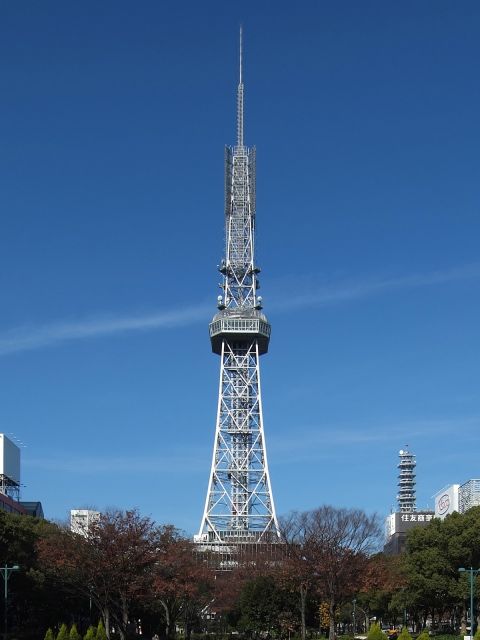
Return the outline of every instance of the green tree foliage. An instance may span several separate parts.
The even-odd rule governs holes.
[[[412,636],[411,635],[406,627],[403,627],[401,632],[398,637],[398,640],[412,640]]]
[[[247,633],[256,635],[266,632],[279,632],[279,625],[280,615],[282,611],[282,594],[278,586],[272,576],[260,576],[246,583],[240,595],[240,610],[241,614],[240,623],[240,628]]]
[[[480,640],[480,624],[479,627],[478,627],[474,636],[474,640]]]
[[[54,635],[52,630],[53,629],[49,627],[45,635],[44,640],[54,640]]]
[[[403,563],[401,557],[395,557],[387,556],[382,553],[378,553],[369,558],[368,566],[363,574],[363,582],[360,592],[357,596],[357,603],[360,610],[356,617],[357,629],[368,628],[367,618],[373,617],[396,624],[399,619],[403,619],[403,612],[406,602],[405,591],[406,581],[403,569]]]
[[[74,623],[71,627],[69,634],[69,640],[82,640],[80,633],[79,633],[75,624]]]
[[[106,633],[105,628],[101,619],[100,619],[97,626],[96,633],[96,640],[107,640],[107,636]]]
[[[418,640],[429,640],[430,638],[429,633],[427,629],[424,629],[419,635],[417,639]]]
[[[0,509],[0,565],[16,563],[20,566],[20,570],[11,574],[8,586],[10,603],[9,607],[10,615],[9,626],[12,632],[19,635],[30,629],[43,629],[54,628],[59,620],[63,619],[70,605],[69,597],[62,584],[54,585],[48,582],[45,575],[39,564],[37,544],[42,537],[46,537],[59,528],[51,523],[28,516],[11,514]]]
[[[412,529],[407,538],[407,552],[405,556],[405,566],[408,585],[408,595],[411,605],[411,610],[416,611],[417,622],[423,626],[427,617],[452,617],[456,608],[462,608],[469,593],[467,575],[459,576],[458,567],[479,566],[480,558],[480,507],[475,507],[463,514],[453,513],[443,520],[435,519],[426,527]]]
[[[86,634],[84,636],[84,640],[96,640],[96,634],[97,630],[94,626],[90,625],[87,630]]]
[[[383,633],[379,624],[378,623],[374,623],[370,628],[367,636],[367,640],[387,640],[387,636]]]
[[[69,638],[68,629],[66,624],[62,624],[57,635],[56,640],[69,640]]]

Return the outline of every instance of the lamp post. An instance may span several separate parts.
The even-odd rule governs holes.
[[[473,567],[465,568],[462,567],[457,570],[461,573],[468,572],[470,575],[470,619],[471,623],[470,628],[470,636],[472,639],[475,631],[474,626],[474,612],[473,608],[474,596],[474,578],[480,573],[480,569],[474,569]]]
[[[6,563],[5,566],[0,568],[0,571],[2,574],[4,582],[4,636],[5,640],[7,640],[8,622],[7,612],[8,596],[8,581],[10,577],[12,572],[17,571],[21,568],[17,564],[10,567],[8,567]]]
[[[354,634],[356,630],[356,609],[360,610],[363,614],[365,619],[365,629],[367,633],[368,631],[368,618],[366,612],[359,606],[358,606],[356,598],[352,601],[353,607],[353,616]]]

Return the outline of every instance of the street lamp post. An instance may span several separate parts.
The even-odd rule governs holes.
[[[473,638],[475,631],[474,624],[474,611],[473,607],[474,599],[474,578],[480,573],[480,569],[474,569],[473,567],[465,568],[462,567],[457,570],[461,573],[468,572],[470,575],[470,628],[470,637]]]
[[[0,571],[2,574],[4,582],[4,636],[5,640],[7,640],[8,624],[7,608],[8,600],[8,581],[10,577],[12,572],[17,571],[21,568],[17,564],[10,567],[8,567],[6,563],[5,566],[0,568]]]

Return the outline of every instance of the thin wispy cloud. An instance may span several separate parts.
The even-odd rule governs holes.
[[[156,330],[167,330],[203,322],[208,318],[213,306],[203,302],[196,306],[144,314],[128,315],[106,315],[71,321],[65,321],[37,326],[24,326],[11,329],[0,334],[0,357],[16,352],[33,350],[52,346],[69,341],[85,339],[131,332],[141,332]],[[269,297],[269,309],[278,313],[312,307],[328,306],[362,299],[397,290],[418,288],[480,278],[480,264],[475,264],[446,270],[406,276],[362,279],[338,282],[323,283],[319,286],[313,282],[303,291],[298,291],[288,298],[288,308],[281,299],[281,295]]]
[[[106,336],[128,332],[135,332],[177,328],[195,323],[206,318],[209,310],[203,303],[197,307],[184,308],[171,311],[163,311],[143,315],[121,316],[106,316],[75,321],[67,321],[34,327],[30,326],[19,327],[6,332],[0,335],[0,355],[6,355],[14,352],[31,350],[49,346],[68,341],[97,337]]]
[[[339,456],[343,456],[347,446],[360,448],[365,447],[379,446],[387,442],[413,443],[434,438],[444,437],[454,433],[464,441],[479,440],[480,415],[463,417],[415,420],[364,426],[360,424],[354,427],[321,425],[295,429],[295,437],[289,434],[284,436],[272,433],[268,440],[269,451],[275,465],[289,464],[293,461],[300,462],[318,458],[323,456],[331,458],[336,450]]]
[[[289,308],[294,309],[301,307],[328,306],[345,302],[349,302],[403,289],[413,289],[473,279],[480,279],[480,264],[475,264],[420,274],[414,274],[406,276],[392,277],[367,278],[349,281],[324,283],[319,286],[312,282],[308,289],[294,294],[288,297]],[[286,303],[278,303],[273,299],[268,307],[280,311]]]

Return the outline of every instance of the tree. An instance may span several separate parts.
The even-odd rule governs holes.
[[[107,640],[107,636],[106,633],[105,628],[101,619],[98,622],[96,633],[96,640]]]
[[[54,640],[54,636],[53,633],[52,628],[49,627],[45,635],[44,640]]]
[[[96,629],[91,624],[88,628],[86,633],[84,637],[84,640],[95,640],[96,638]]]
[[[293,512],[281,519],[280,524],[282,539],[286,548],[286,556],[278,567],[279,578],[283,585],[287,585],[299,595],[300,628],[302,640],[306,639],[306,609],[307,597],[315,582],[315,573],[305,554],[308,542],[308,534],[305,527],[305,523],[308,518],[308,513]]]
[[[69,634],[69,640],[82,640],[82,638],[80,634],[77,629],[76,624],[72,624]]]
[[[0,509],[0,566],[16,564],[20,566],[20,570],[13,573],[9,580],[8,588],[9,594],[9,627],[18,634],[33,628],[42,630],[55,627],[59,620],[71,617],[74,608],[78,606],[78,602],[74,602],[68,590],[61,584],[50,584],[38,561],[37,544],[40,539],[59,529],[53,523],[28,516],[11,514]]]
[[[301,604],[302,639],[305,639],[305,608],[307,592],[313,587],[329,602],[330,625],[329,636],[330,640],[335,639],[335,615],[337,606],[342,600],[355,595],[362,583],[363,573],[368,565],[369,554],[377,548],[381,532],[377,516],[367,516],[363,511],[356,509],[339,509],[329,506],[323,506],[315,510],[292,514],[282,522],[283,537],[288,547],[287,565],[293,578],[297,582]]]
[[[68,640],[69,638],[68,629],[66,624],[62,624],[57,635],[56,640]]]
[[[264,632],[270,634],[274,631],[277,635],[281,630],[281,621],[285,616],[285,605],[285,598],[283,593],[271,575],[256,577],[246,583],[240,595],[240,608],[241,616],[239,625],[242,630],[257,635]]]
[[[153,567],[153,578],[152,585],[153,593],[162,607],[165,616],[167,637],[174,637],[176,623],[181,619],[185,626],[185,635],[189,636],[191,629],[191,622],[196,616],[211,600],[213,575],[204,564],[195,558],[193,543],[180,534],[174,526],[168,525],[160,528],[157,543],[156,561]]]
[[[412,640],[412,636],[411,635],[406,627],[403,627],[401,632],[398,637],[398,640]]]
[[[402,617],[407,603],[405,588],[407,584],[404,567],[404,559],[400,556],[388,556],[382,553],[377,553],[369,558],[367,566],[364,571],[360,591],[357,595],[357,601],[362,613],[365,612],[365,616],[384,619],[389,618],[391,623],[396,624],[397,618]]]
[[[405,569],[407,580],[407,594],[411,604],[411,608],[418,625],[424,628],[428,617],[442,621],[447,619],[451,627],[458,628],[461,616],[465,622],[466,614],[465,602],[468,598],[469,590],[467,577],[458,573],[458,567],[478,566],[480,559],[480,507],[475,507],[463,514],[453,513],[442,520],[434,518],[426,527],[413,529],[408,535],[405,558]]]
[[[92,599],[102,615],[107,637],[109,638],[111,617],[118,629],[121,640],[125,640],[130,609],[133,602],[143,599],[151,588],[152,568],[158,557],[159,533],[153,522],[149,518],[141,517],[137,510],[132,511],[116,511],[102,515],[98,521],[90,527],[86,535],[76,534],[66,530],[58,530],[56,535],[40,541],[39,551],[45,570],[53,573],[60,581],[67,582],[80,594]]]
[[[387,640],[387,636],[383,633],[379,624],[378,623],[374,623],[370,628],[367,636],[367,640]]]

